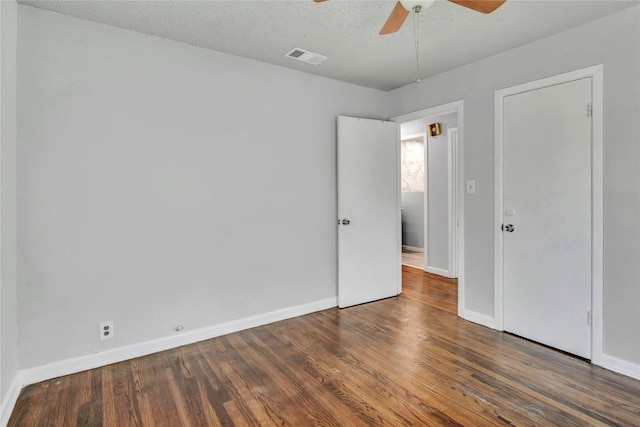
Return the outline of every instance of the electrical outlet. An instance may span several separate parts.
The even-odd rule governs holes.
[[[114,334],[114,330],[113,321],[107,321],[105,322],[100,322],[100,339],[102,340],[109,339],[113,338]]]

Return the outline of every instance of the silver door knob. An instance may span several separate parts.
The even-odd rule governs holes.
[[[348,225],[350,224],[350,220],[346,219],[343,219],[342,221],[342,225]]]
[[[502,225],[502,230],[508,232],[513,232],[515,229],[513,225],[512,224]]]

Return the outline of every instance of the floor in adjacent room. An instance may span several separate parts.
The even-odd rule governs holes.
[[[424,269],[424,253],[407,249],[402,249],[402,264],[412,267],[420,269]]]

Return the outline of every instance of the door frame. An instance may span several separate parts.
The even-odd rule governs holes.
[[[448,206],[448,214],[450,218],[454,218],[454,221],[450,221],[448,230],[449,236],[449,255],[448,272],[452,278],[457,277],[457,271],[458,265],[457,258],[458,232],[456,224],[458,217],[456,210],[458,203],[458,176],[457,164],[459,131],[457,126],[447,130],[448,158],[448,191],[450,196]]]
[[[429,209],[429,188],[428,175],[429,169],[428,144],[429,138],[425,136],[424,168],[425,172],[424,211],[424,271],[449,278],[457,278],[457,255],[456,251],[457,243],[457,238],[456,221],[459,217],[456,215],[457,197],[457,171],[456,158],[458,138],[458,126],[447,129],[447,207],[448,227],[447,232],[448,250],[447,254],[448,262],[446,269],[435,267],[429,263],[429,252],[428,248],[429,236],[429,219],[428,215]],[[429,119],[437,119],[441,114],[425,118]],[[455,140],[452,138],[455,134]]]
[[[591,242],[592,269],[591,274],[591,363],[603,366],[603,246],[603,67],[601,64],[495,91],[494,100],[495,118],[495,206],[494,237],[495,241],[494,272],[494,314],[497,330],[504,330],[504,285],[503,271],[504,251],[501,227],[503,219],[503,163],[504,97],[590,77],[592,86],[592,106],[591,110],[592,124],[592,153],[591,176],[592,192],[591,211],[592,215]],[[589,113],[585,106],[585,114]]]
[[[454,259],[450,261],[449,266],[453,263],[458,279],[458,315],[462,317],[465,312],[464,302],[464,204],[462,183],[464,171],[463,164],[464,118],[464,102],[460,100],[389,118],[401,125],[415,120],[453,113],[457,113],[457,145],[450,159],[449,170],[454,169],[455,176],[453,188],[449,190],[454,194],[449,198],[455,202],[455,208],[449,207],[454,211],[454,219],[450,223],[457,224],[457,230],[449,230],[449,246],[455,248],[453,252]],[[428,190],[425,185],[425,254],[427,254],[428,232],[426,207]],[[427,148],[425,143],[425,178],[426,176],[426,158]]]

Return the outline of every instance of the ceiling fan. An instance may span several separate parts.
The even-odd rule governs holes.
[[[412,1],[401,0],[397,2],[395,6],[380,32],[381,35],[390,34],[398,31],[403,24],[411,10],[418,12],[422,9],[425,9],[433,4],[434,0]],[[448,0],[448,1],[473,10],[487,14],[492,12],[502,5],[507,0]],[[322,2],[327,0],[313,0],[316,2]]]

